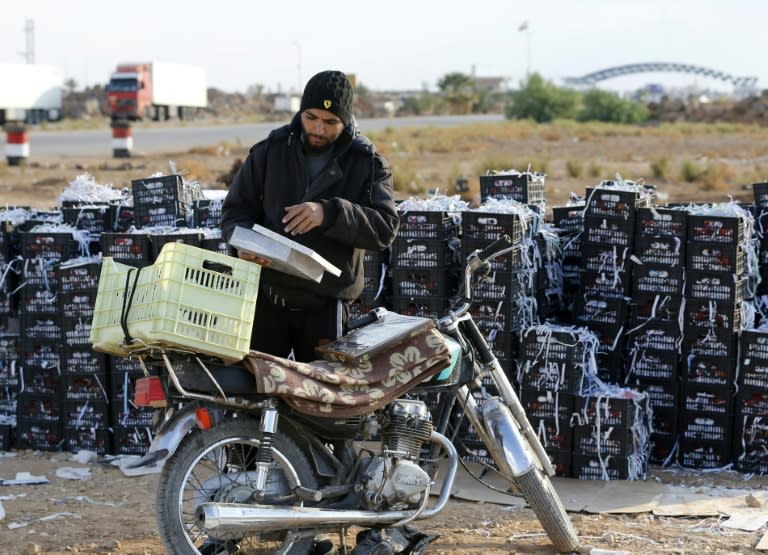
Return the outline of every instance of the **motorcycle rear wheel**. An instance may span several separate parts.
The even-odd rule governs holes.
[[[515,478],[515,482],[524,498],[536,515],[538,519],[558,553],[571,553],[577,550],[579,543],[578,536],[548,476],[540,468],[535,467],[521,476]]]
[[[312,546],[313,537],[303,537],[293,543],[287,539],[288,530],[277,530],[266,533],[222,534],[218,537],[197,526],[194,509],[202,502],[245,502],[251,492],[249,471],[254,470],[259,441],[253,434],[258,428],[258,421],[243,419],[223,422],[208,431],[196,429],[187,436],[174,454],[165,464],[160,476],[156,502],[156,515],[159,533],[167,553],[182,555],[226,553],[234,552],[251,555],[272,553],[306,554]],[[273,467],[267,479],[267,496],[259,503],[269,503],[269,497],[290,496],[290,492],[298,485],[317,490],[318,480],[305,453],[289,435],[279,432],[273,444]]]

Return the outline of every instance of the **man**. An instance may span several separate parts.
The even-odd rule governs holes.
[[[352,86],[344,73],[331,70],[318,73],[308,81],[303,94],[300,109],[289,124],[272,131],[266,139],[254,145],[234,178],[222,208],[222,234],[228,241],[236,225],[249,228],[256,223],[290,238],[312,249],[342,271],[338,277],[325,273],[320,283],[270,270],[266,261],[245,252],[238,252],[238,257],[265,265],[262,273],[251,344],[252,349],[287,357],[292,350],[297,361],[315,360],[314,350],[317,345],[335,339],[341,334],[347,317],[346,302],[357,298],[363,289],[363,259],[365,250],[379,251],[390,245],[396,234],[399,221],[393,198],[392,175],[387,161],[375,151],[373,144],[356,130],[351,111],[353,96]]]

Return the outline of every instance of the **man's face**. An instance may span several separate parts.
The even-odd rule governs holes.
[[[336,115],[329,111],[320,109],[310,108],[301,113],[301,120],[305,138],[305,145],[311,151],[318,152],[322,152],[328,149],[340,136],[344,128],[344,124]]]

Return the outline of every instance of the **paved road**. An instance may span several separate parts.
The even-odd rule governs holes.
[[[146,128],[133,128],[133,153],[186,151],[190,148],[215,145],[221,143],[251,145],[265,137],[269,131],[280,124],[272,123],[208,126],[188,126],[178,127],[171,123],[166,126]],[[112,157],[112,138],[111,129],[75,131],[44,131],[29,129],[30,161],[37,156],[97,156],[102,154]],[[499,114],[456,116],[442,116],[370,119],[360,120],[359,127],[363,133],[380,130],[387,127],[430,126],[445,127],[484,122],[503,121],[503,116]],[[0,141],[0,147],[4,156],[6,138],[3,132]]]

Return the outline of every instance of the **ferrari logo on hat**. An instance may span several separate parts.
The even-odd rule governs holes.
[[[326,110],[330,108],[332,104],[332,101],[327,99],[325,100],[323,100],[323,105]]]

